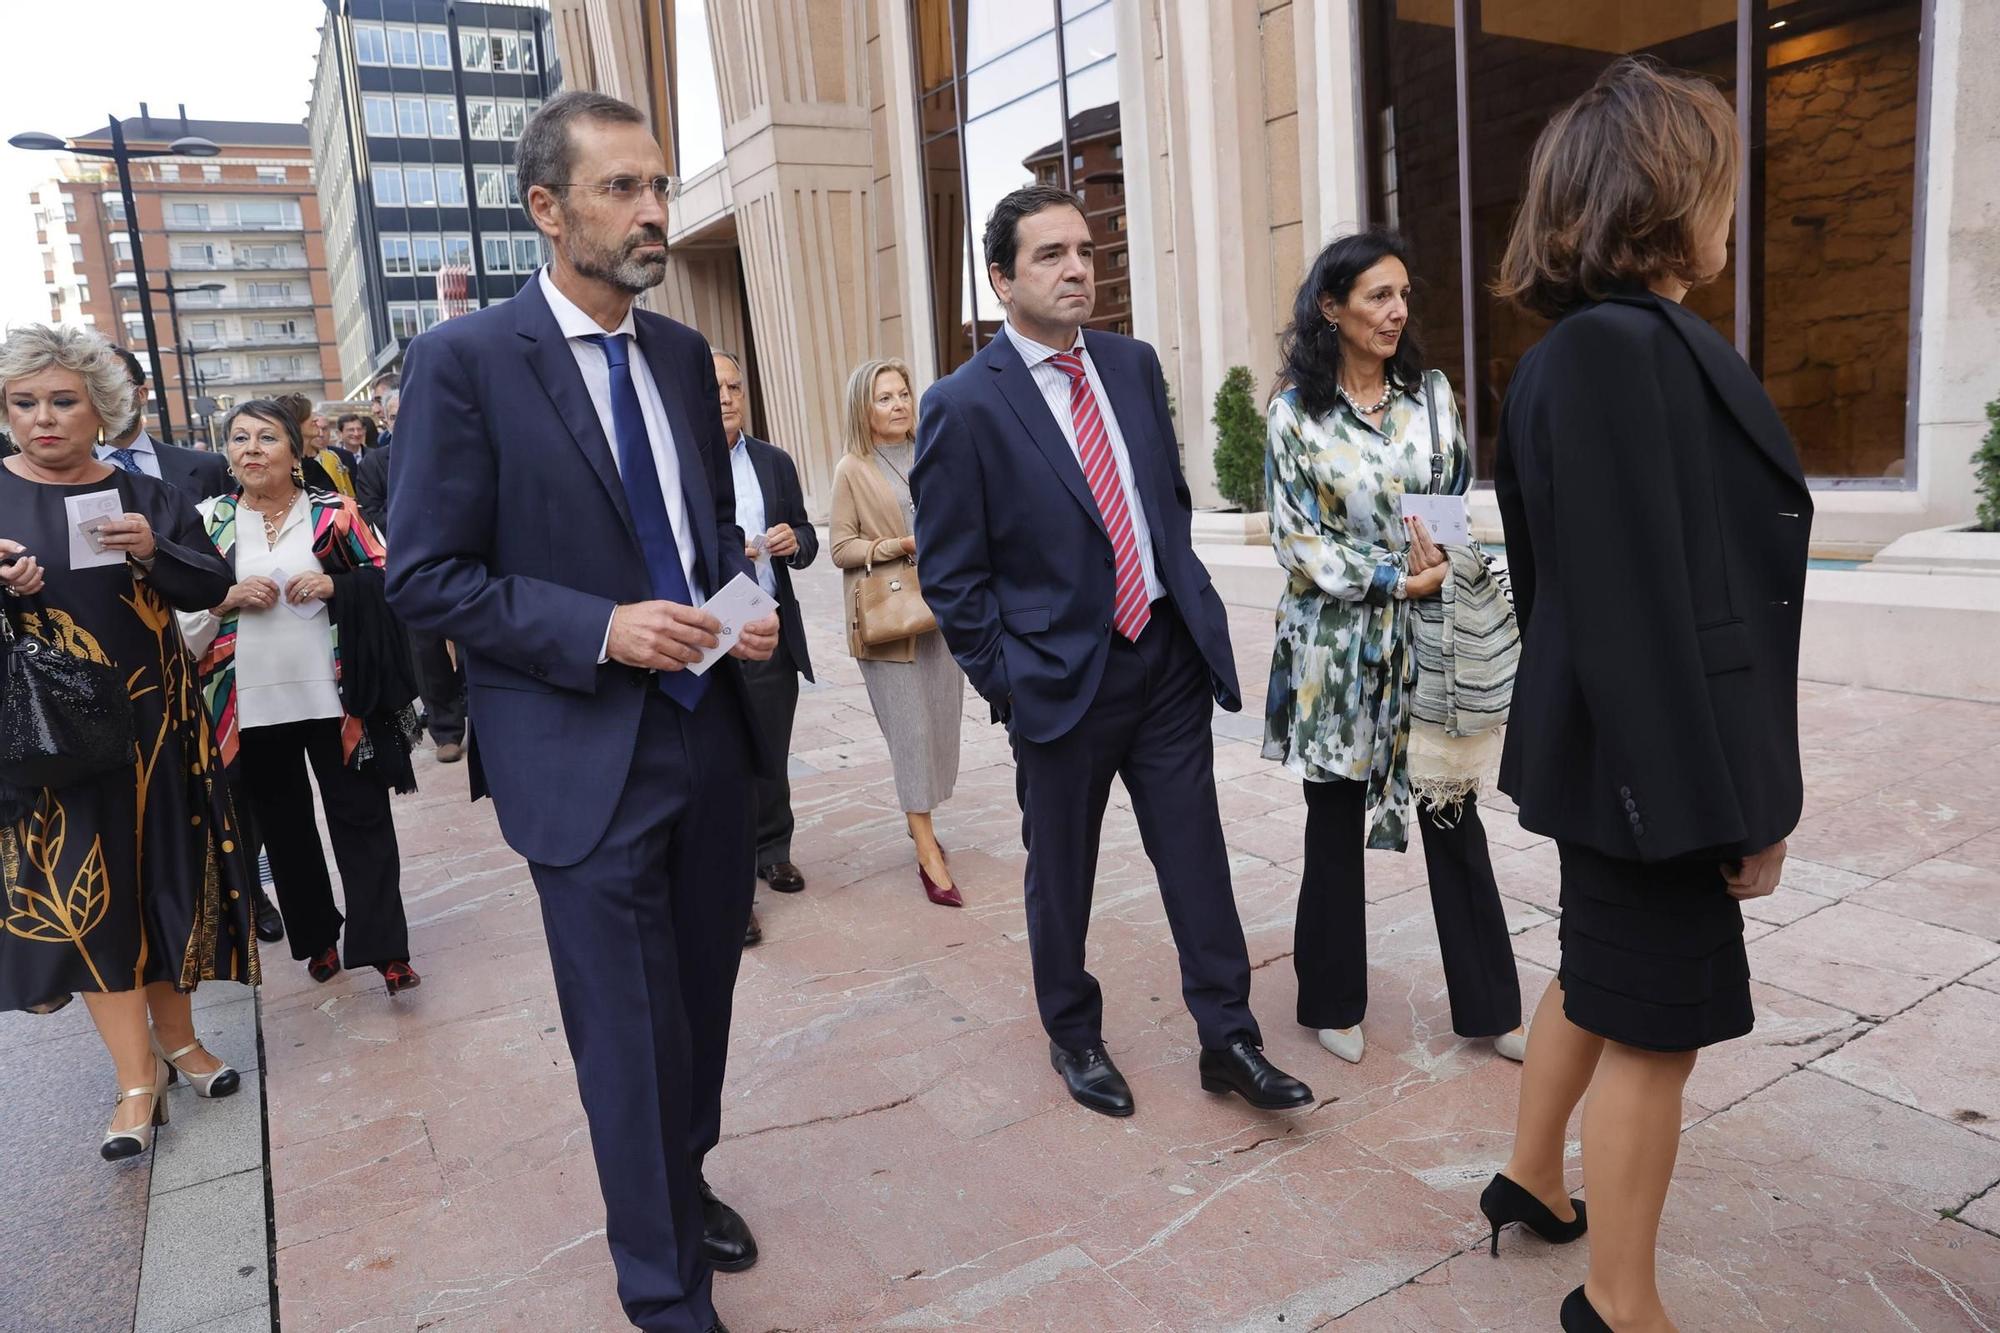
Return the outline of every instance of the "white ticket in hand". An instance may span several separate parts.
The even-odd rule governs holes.
[[[775,610],[774,599],[746,575],[738,574],[716,594],[705,602],[701,608],[721,622],[716,647],[706,650],[701,658],[683,669],[696,675],[702,675],[734,646],[746,625],[768,618]]]
[[[121,518],[126,510],[120,494],[115,489],[65,497],[65,504],[72,529],[69,540],[69,567],[73,570],[119,565],[126,562],[126,552],[107,548],[102,544],[101,527],[105,522]]]
[[[1421,518],[1432,540],[1439,545],[1466,545],[1470,543],[1469,513],[1466,498],[1461,495],[1446,495],[1405,493],[1402,497],[1402,513],[1404,517]]]
[[[290,612],[302,619],[310,619],[319,613],[322,604],[316,599],[306,598],[295,601],[289,596],[289,587],[292,576],[281,568],[274,568],[268,576],[279,588],[279,601]]]

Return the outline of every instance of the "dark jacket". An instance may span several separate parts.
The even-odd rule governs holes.
[[[776,446],[745,434],[743,440],[762,489],[767,528],[783,523],[792,526],[799,548],[791,558],[772,561],[781,625],[777,659],[789,660],[796,672],[809,681],[814,680],[800,609],[791,583],[791,570],[809,568],[819,552],[819,538],[806,510],[796,466],[789,454]]]
[[[225,457],[221,454],[155,441],[153,445],[161,470],[161,479],[173,485],[196,503],[219,496],[234,493],[237,488]]]
[[[1081,467],[1025,363],[1002,331],[976,357],[924,393],[913,476],[919,580],[950,649],[977,691],[1028,741],[1046,744],[1070,732],[1094,700],[1110,649],[1115,570],[1112,546]],[[1191,545],[1191,498],[1180,469],[1161,365],[1149,344],[1116,334],[1088,331],[1084,338],[1131,456],[1135,487],[1149,523],[1159,578],[1208,665],[1214,696],[1230,712],[1241,704],[1225,611]]]
[[[474,797],[491,793],[506,841],[539,865],[574,866],[601,841],[624,789],[653,675],[600,659],[614,607],[654,596],[613,452],[577,365],[539,283],[531,280],[513,300],[443,322],[414,340],[406,353],[388,544],[388,591],[392,607],[412,629],[452,639],[464,662],[473,725],[470,764]],[[738,573],[754,577],[739,527],[711,352],[694,329],[640,309],[635,312],[637,349],[651,371],[671,426],[702,585],[716,591]],[[709,701],[739,715],[749,755],[762,753],[739,663],[727,657],[710,670]]]
[[[1812,501],[1787,430],[1753,373],[1721,334],[1676,303],[1636,292],[1580,308],[1560,321],[1519,363],[1503,406],[1495,481],[1524,641],[1499,785],[1518,801],[1523,827],[1617,857],[1653,862],[1691,855],[1734,857],[1772,845],[1796,827],[1803,800],[1797,717],[1797,663]]]
[[[379,533],[387,535],[388,500],[390,481],[390,466],[389,447],[386,441],[367,451],[355,466],[354,477],[357,503],[365,519]]]

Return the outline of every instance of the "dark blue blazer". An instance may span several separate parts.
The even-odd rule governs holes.
[[[971,360],[923,395],[913,476],[919,578],[948,646],[978,691],[1023,739],[1042,744],[1065,735],[1080,721],[1096,694],[1109,650],[1114,589],[1113,548],[1081,467],[1027,367],[1003,330]],[[1191,498],[1180,467],[1160,361],[1150,344],[1114,334],[1090,331],[1084,339],[1131,455],[1135,484],[1151,530],[1157,573],[1209,666],[1215,698],[1230,712],[1242,707],[1225,612],[1191,544]]]
[[[792,557],[772,562],[780,620],[780,637],[777,660],[786,661],[807,681],[814,680],[801,612],[791,580],[791,571],[809,568],[819,552],[819,537],[807,511],[796,465],[785,449],[745,434],[743,440],[762,492],[767,527],[785,524],[792,526],[799,549]]]
[[[465,665],[473,728],[474,796],[492,794],[506,841],[530,861],[573,866],[597,845],[609,823],[632,759],[650,674],[599,660],[613,607],[653,596],[613,454],[570,350],[536,280],[506,303],[444,322],[413,341],[407,353],[392,470],[387,581],[392,606],[412,627],[451,639]],[[735,502],[710,350],[698,332],[642,309],[635,312],[638,347],[656,382],[673,430],[702,579],[709,593],[751,569],[734,515]],[[736,662],[717,664],[708,702],[738,710],[753,741],[757,732]]]

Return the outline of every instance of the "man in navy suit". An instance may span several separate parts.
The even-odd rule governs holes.
[[[1191,546],[1191,500],[1179,466],[1160,362],[1150,345],[1113,334],[1082,331],[1094,308],[1094,245],[1078,201],[1062,190],[1040,185],[1014,191],[996,206],[983,237],[989,278],[1008,320],[975,358],[925,393],[913,481],[921,585],[953,655],[1012,737],[1028,859],[1024,887],[1039,1013],[1051,1040],[1051,1060],[1077,1102],[1108,1115],[1131,1115],[1133,1097],[1102,1043],[1102,993],[1083,964],[1100,832],[1112,778],[1123,778],[1157,877],[1181,963],[1183,994],[1200,1034],[1199,1083],[1210,1092],[1236,1092],[1261,1109],[1305,1106],[1311,1090],[1266,1060],[1249,1002],[1250,968],[1233,894],[1214,787],[1211,699],[1232,711],[1241,707],[1224,610]]]
[[[621,1301],[634,1326],[659,1333],[705,1333],[722,1328],[711,1297],[712,1270],[747,1268],[758,1256],[749,1228],[705,1184],[703,1159],[717,1141],[731,1001],[754,882],[751,784],[757,732],[737,662],[724,660],[703,676],[685,669],[717,644],[718,621],[699,607],[737,574],[754,577],[739,526],[709,347],[693,329],[633,307],[634,297],[663,280],[669,179],[662,152],[636,108],[593,92],[552,97],[528,124],[516,150],[521,199],[553,253],[549,266],[507,303],[445,322],[414,341],[406,357],[390,499],[389,594],[412,627],[452,639],[464,659],[471,697],[473,794],[492,794],[504,836],[528,861],[540,897],[556,986],[592,1139]],[[776,615],[743,627],[735,658],[768,660],[779,639]]]
[[[123,363],[135,389],[135,415],[125,434],[107,439],[95,448],[97,458],[129,472],[143,473],[168,482],[197,504],[214,497],[233,493],[236,487],[226,458],[220,454],[154,440],[142,427],[148,389],[147,378],[138,357],[123,347],[112,348]]]
[[[787,772],[801,679],[814,679],[800,612],[790,573],[810,567],[818,552],[819,538],[807,512],[796,466],[787,451],[746,434],[748,403],[743,365],[733,353],[717,349],[713,356],[724,432],[730,443],[730,457],[740,525],[746,533],[760,584],[777,602],[781,628],[778,651],[767,663],[746,663],[742,669],[763,734],[766,773],[756,782],[757,873],[775,892],[796,894],[805,888],[804,877],[792,859],[791,842],[795,826]],[[745,947],[761,942],[762,932],[753,910]]]

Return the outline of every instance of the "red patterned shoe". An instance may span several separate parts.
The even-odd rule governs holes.
[[[383,965],[377,965],[377,969],[383,976],[388,992],[392,996],[421,985],[421,978],[411,967],[407,961],[398,961]]]
[[[330,946],[308,961],[306,965],[308,973],[314,981],[322,984],[329,981],[341,971],[341,967],[337,947]]]

